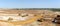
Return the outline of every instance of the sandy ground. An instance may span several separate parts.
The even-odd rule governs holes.
[[[5,22],[0,22],[0,26],[13,26],[15,25]]]
[[[26,11],[22,10],[4,10],[1,12],[1,9],[0,12],[1,13],[6,13],[11,14],[9,13],[15,14],[24,12],[23,13],[27,12],[25,13],[29,13],[38,14],[45,14],[43,13],[47,14],[49,14],[49,15],[53,13],[50,11],[49,12],[47,11],[41,10],[43,11],[39,10],[33,10],[35,11],[31,10],[24,10]],[[41,22],[40,26],[60,26],[60,24],[56,24],[49,21],[48,22],[46,21],[42,22]],[[0,26],[13,26],[15,25],[11,24],[4,22],[0,22]],[[16,25],[19,26],[21,25]],[[52,14],[51,16],[53,16]],[[5,11],[6,11],[7,12],[5,12]],[[49,13],[47,13],[47,12],[48,12]]]
[[[51,22],[45,22],[47,21],[43,22],[40,22],[39,26],[60,26],[60,24],[56,24]],[[4,22],[0,22],[0,26],[22,26],[20,25],[15,25]],[[36,26],[35,24],[34,26]],[[23,24],[23,26],[24,26],[24,25]]]

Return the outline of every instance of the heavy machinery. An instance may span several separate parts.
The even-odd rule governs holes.
[[[57,15],[57,18],[56,16],[52,22],[60,24],[60,15]]]

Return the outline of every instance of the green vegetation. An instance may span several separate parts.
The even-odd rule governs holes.
[[[60,8],[15,8],[12,10],[49,10],[56,11],[60,11]]]

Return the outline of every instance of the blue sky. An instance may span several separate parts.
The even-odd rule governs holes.
[[[0,8],[60,8],[60,0],[0,0]]]

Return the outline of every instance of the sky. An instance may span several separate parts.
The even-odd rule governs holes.
[[[0,0],[0,8],[60,8],[60,0]]]

